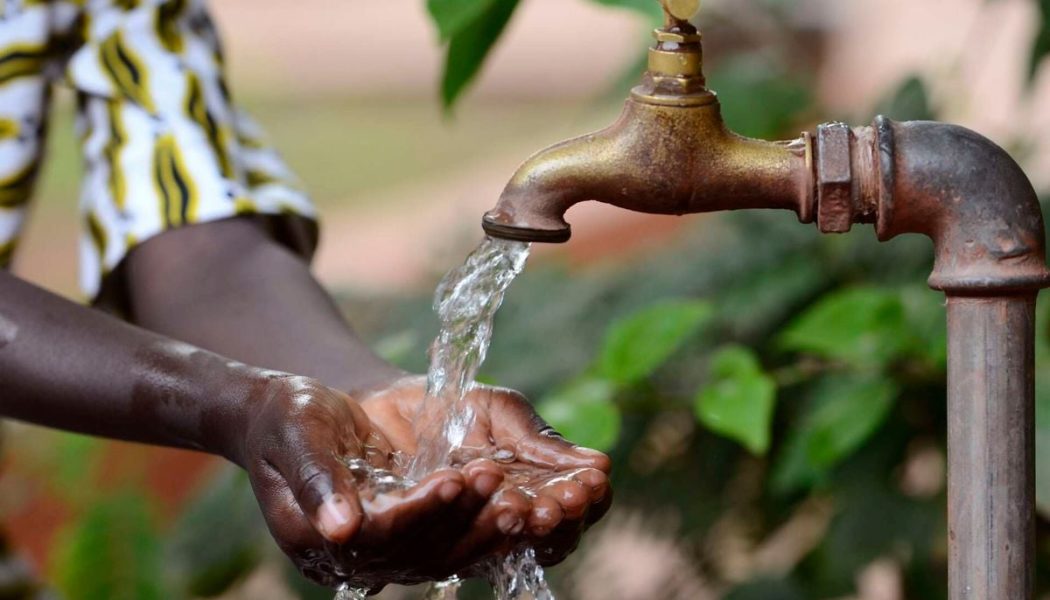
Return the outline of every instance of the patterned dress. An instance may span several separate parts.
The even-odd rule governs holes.
[[[258,126],[233,104],[224,79],[223,57],[216,30],[201,0],[0,0],[0,268],[8,266],[13,258],[42,159],[52,86],[61,82],[75,90],[77,101],[77,122],[85,170],[80,205],[84,227],[81,243],[81,285],[87,296],[96,297],[106,276],[115,270],[132,247],[168,229],[241,215],[296,215],[313,220],[315,209],[296,178],[266,141]]]

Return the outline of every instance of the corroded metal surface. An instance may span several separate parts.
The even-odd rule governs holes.
[[[853,176],[850,153],[852,141],[852,133],[849,127],[843,123],[829,123],[820,126],[817,131],[817,145],[816,152],[818,173],[822,174],[817,183],[818,223],[821,231],[829,233],[841,233],[848,232],[853,224],[852,191]]]
[[[648,75],[633,92],[619,121],[608,129],[549,148],[528,160],[508,184],[497,206],[482,222],[490,235],[528,241],[563,242],[571,236],[564,212],[579,201],[594,200],[646,213],[677,214],[758,208],[789,209],[827,233],[846,232],[855,223],[874,223],[880,241],[908,233],[924,234],[933,240],[936,261],[929,285],[948,294],[949,328],[950,597],[954,600],[1031,600],[1033,564],[1033,316],[1035,292],[1050,285],[1046,264],[1043,219],[1034,189],[1016,162],[1002,149],[976,133],[957,126],[930,122],[898,123],[879,117],[871,127],[853,128],[837,123],[820,126],[816,136],[778,143],[747,139],[730,132],[723,124],[717,99],[705,86],[699,38],[691,26],[669,14],[663,37],[686,34],[690,43],[657,41]]]
[[[885,241],[906,233],[921,233],[931,238],[935,247],[935,267],[929,281],[932,288],[958,294],[985,294],[1040,289],[1050,284],[1050,273],[1046,268],[1043,218],[1035,191],[1021,168],[1003,149],[973,131],[954,125],[930,122],[898,123],[879,117],[873,127],[855,129],[849,150],[831,143],[819,157],[816,176],[818,189],[841,186],[842,162],[852,162],[852,202],[847,206],[853,223],[875,221],[879,239]],[[818,212],[823,218],[826,201],[835,200],[828,211],[839,217],[844,206],[837,197],[826,200],[822,193],[818,197]],[[822,232],[839,231],[820,222]]]
[[[990,298],[950,297],[948,303],[949,346],[948,448],[949,452],[948,518],[949,524],[949,597],[953,600],[1024,600],[1033,598],[1034,518],[1034,380],[1034,293],[1024,295]]]

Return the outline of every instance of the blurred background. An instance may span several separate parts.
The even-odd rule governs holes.
[[[944,299],[925,288],[933,250],[925,237],[878,244],[870,227],[830,238],[784,214],[747,214],[676,218],[638,215],[585,204],[570,212],[575,237],[566,247],[538,248],[529,268],[508,294],[482,379],[526,391],[550,421],[573,440],[611,451],[617,506],[569,561],[549,572],[561,599],[899,600],[945,598]],[[256,116],[313,193],[324,219],[316,272],[339,296],[356,326],[386,356],[413,370],[425,370],[427,344],[437,331],[428,298],[440,274],[459,263],[480,238],[479,220],[521,160],[541,147],[609,124],[641,70],[657,0],[482,0],[452,27],[438,2],[418,0],[224,0],[211,6],[226,38],[234,96]],[[1011,150],[1042,192],[1050,192],[1050,71],[1039,67],[1050,48],[1050,3],[1046,0],[707,0],[701,14],[709,80],[733,129],[748,135],[783,140],[830,119],[865,125],[878,112],[899,120],[936,118],[969,126]],[[192,453],[113,443],[6,422],[0,464],[0,519],[6,531],[0,598],[22,598],[30,574],[66,597],[96,600],[210,597],[276,600],[331,597],[331,592],[310,587],[288,568],[264,529],[245,477],[220,461]],[[46,174],[16,271],[45,287],[76,298],[78,160],[69,97],[59,95]],[[1039,593],[1050,599],[1050,350],[1044,301],[1038,310]],[[390,589],[385,598],[418,598],[422,590]],[[484,586],[474,586],[470,597],[487,598]]]

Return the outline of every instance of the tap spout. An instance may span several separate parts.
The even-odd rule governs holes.
[[[618,121],[607,129],[547,148],[532,157],[519,169],[505,189],[495,209],[484,215],[483,226],[490,235],[523,241],[565,242],[572,232],[563,215],[578,202],[593,200],[640,212],[674,215],[739,209],[772,208],[794,210],[806,221],[813,191],[812,171],[807,165],[811,154],[807,136],[790,142],[768,142],[746,138],[730,132],[723,122],[715,94],[705,91],[682,102],[655,103],[651,89],[637,87]]]

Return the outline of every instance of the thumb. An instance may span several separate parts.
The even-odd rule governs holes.
[[[537,414],[531,404],[520,394],[511,390],[493,389],[489,407],[496,440],[505,439],[514,441],[515,451],[519,459],[541,466],[558,470],[579,469],[596,469],[606,474],[611,471],[611,459],[605,454],[596,450],[577,446],[568,441]]]
[[[314,528],[328,541],[339,544],[345,543],[357,533],[362,524],[363,512],[352,474],[346,465],[330,451],[316,451],[285,458],[275,466],[287,482],[290,490],[299,506]]]

